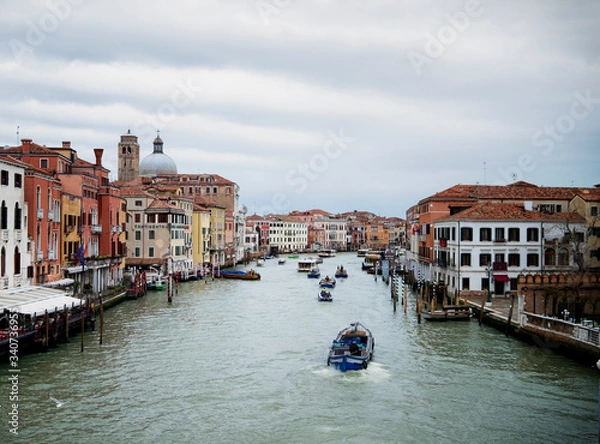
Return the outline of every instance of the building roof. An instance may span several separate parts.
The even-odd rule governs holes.
[[[518,181],[511,184],[505,185],[468,185],[458,184],[420,200],[419,203],[435,200],[443,201],[450,200],[465,200],[469,201],[482,200],[571,200],[576,194],[580,194],[585,190],[596,190],[596,188],[562,187],[542,187],[523,181]]]
[[[562,212],[550,214],[525,209],[522,205],[490,202],[482,202],[451,216],[445,217],[437,220],[436,223],[454,221],[552,221],[557,222],[564,221],[585,223],[584,219],[576,213],[570,212]]]

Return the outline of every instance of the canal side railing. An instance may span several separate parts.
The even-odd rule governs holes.
[[[552,335],[557,338],[564,338],[567,342],[578,343],[590,347],[596,347],[600,352],[600,328],[596,327],[592,325],[576,324],[567,320],[526,312],[522,312],[521,321],[521,327],[529,330],[537,331]]]

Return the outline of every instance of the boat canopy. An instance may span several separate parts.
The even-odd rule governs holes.
[[[26,286],[0,291],[0,312],[16,312],[24,315],[35,316],[40,316],[44,315],[46,310],[50,313],[63,310],[65,305],[69,308],[82,306],[83,302],[81,299],[70,297],[65,291],[52,288],[33,286]]]

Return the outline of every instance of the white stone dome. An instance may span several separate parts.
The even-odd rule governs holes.
[[[170,174],[176,174],[178,173],[176,164],[170,157],[163,152],[163,140],[158,136],[154,141],[154,151],[143,159],[140,164],[139,173],[140,176],[152,176]]]

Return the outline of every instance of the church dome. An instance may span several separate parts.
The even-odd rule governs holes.
[[[139,173],[140,176],[150,176],[174,174],[178,173],[176,164],[169,156],[163,153],[163,141],[158,135],[154,141],[154,151],[143,159],[140,164]]]

